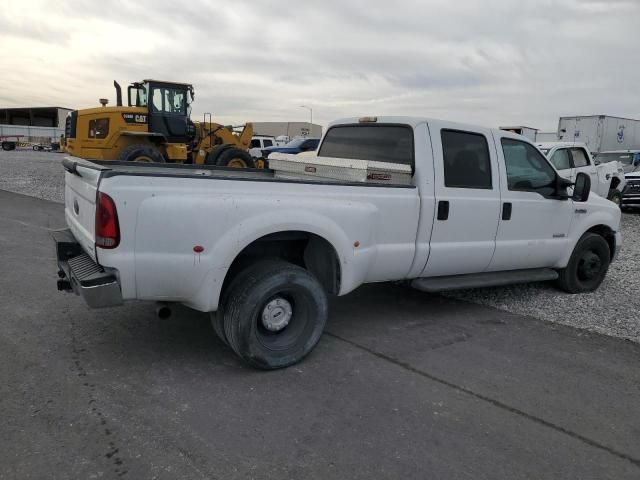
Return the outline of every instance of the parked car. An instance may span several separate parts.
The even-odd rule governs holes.
[[[276,139],[272,136],[259,136],[257,135],[252,137],[249,152],[252,158],[256,159],[262,157],[262,150],[276,145]]]
[[[273,170],[232,170],[206,165],[163,165],[132,162],[126,165],[65,157],[65,215],[69,230],[54,232],[58,265],[58,289],[79,293],[90,307],[114,306],[130,300],[177,302],[211,315],[215,332],[244,360],[255,367],[269,369],[284,367],[301,360],[318,343],[328,317],[328,294],[345,295],[367,282],[401,281],[427,292],[524,282],[554,280],[568,293],[590,292],[598,288],[621,247],[620,210],[614,204],[590,192],[590,176],[580,171],[573,182],[562,178],[534,144],[520,135],[495,129],[415,117],[365,117],[332,122],[313,160],[328,159],[348,170],[349,165],[410,166],[407,183],[378,183],[392,177],[376,177],[377,182],[278,178]]]
[[[316,150],[320,141],[320,138],[312,138],[302,137],[293,140],[283,146],[278,146],[262,149],[262,158],[268,159],[269,154],[274,152],[296,154],[303,152],[307,152]]]
[[[596,154],[595,158],[596,164],[600,164],[616,162],[622,167],[625,173],[635,172],[640,169],[640,150],[618,150],[614,151],[607,151]]]
[[[634,171],[626,174],[627,184],[625,190],[623,191],[622,206],[623,208],[632,207],[640,207],[640,171]]]
[[[626,184],[624,169],[615,162],[601,162],[594,158],[586,145],[582,143],[564,142],[545,142],[538,143],[538,147],[545,153],[562,177],[574,181],[578,172],[583,172],[591,176],[591,187],[593,192],[619,205],[622,203],[622,192]]]

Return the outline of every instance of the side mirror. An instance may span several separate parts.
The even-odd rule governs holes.
[[[573,194],[572,199],[577,202],[583,202],[587,201],[590,193],[591,183],[590,177],[585,173],[581,172],[577,174]]]
[[[601,163],[600,161],[596,159],[595,161],[594,159],[594,164],[597,166],[601,164]]]

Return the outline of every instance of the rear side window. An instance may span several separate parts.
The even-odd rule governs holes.
[[[570,169],[571,166],[568,149],[563,149],[558,150],[554,153],[550,159],[551,162],[555,167],[558,170]]]
[[[409,126],[393,125],[344,125],[330,128],[325,136],[319,152],[319,156],[377,161],[403,164],[413,166],[414,160],[414,150],[413,131]]]
[[[572,148],[571,151],[573,162],[575,168],[581,167],[588,166],[590,163],[584,150],[580,148]]]
[[[90,120],[89,127],[88,138],[103,139],[107,137],[109,129],[109,118],[100,118],[102,119]]]
[[[452,188],[492,189],[490,158],[487,141],[484,135],[475,133],[453,130],[442,130],[441,134],[443,153],[445,186]]]
[[[251,147],[249,148],[260,148],[260,140],[258,139],[252,139],[251,142]]]

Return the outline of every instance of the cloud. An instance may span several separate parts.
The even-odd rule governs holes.
[[[250,2],[194,1],[178,4],[169,0],[121,2],[68,1],[52,7],[50,1],[9,1],[0,14],[0,62],[3,66],[0,100],[7,106],[44,105],[93,106],[101,96],[114,99],[113,78],[124,84],[146,78],[160,78],[193,83],[196,89],[195,117],[208,110],[223,123],[272,120],[306,120],[307,112],[298,105],[313,105],[315,120],[325,123],[341,116],[387,114],[423,115],[490,125],[519,123],[555,130],[559,114],[612,114],[640,117],[636,83],[640,68],[635,61],[639,35],[635,24],[640,12],[640,2],[623,0],[435,1],[350,1],[296,2],[290,1]]]

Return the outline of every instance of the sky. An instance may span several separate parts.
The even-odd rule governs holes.
[[[115,105],[114,78],[124,86],[148,77],[194,84],[193,118],[211,111],[216,122],[238,124],[248,121],[309,121],[309,112],[300,105],[312,107],[315,123],[325,124],[340,117],[370,115],[416,115],[490,126],[526,125],[554,132],[560,115],[608,114],[640,119],[640,0],[454,0],[390,1],[368,0],[245,1],[189,0],[116,1],[72,0],[66,1],[0,0],[0,107],[25,106],[61,106],[75,108],[98,106],[98,98],[107,98]]]

